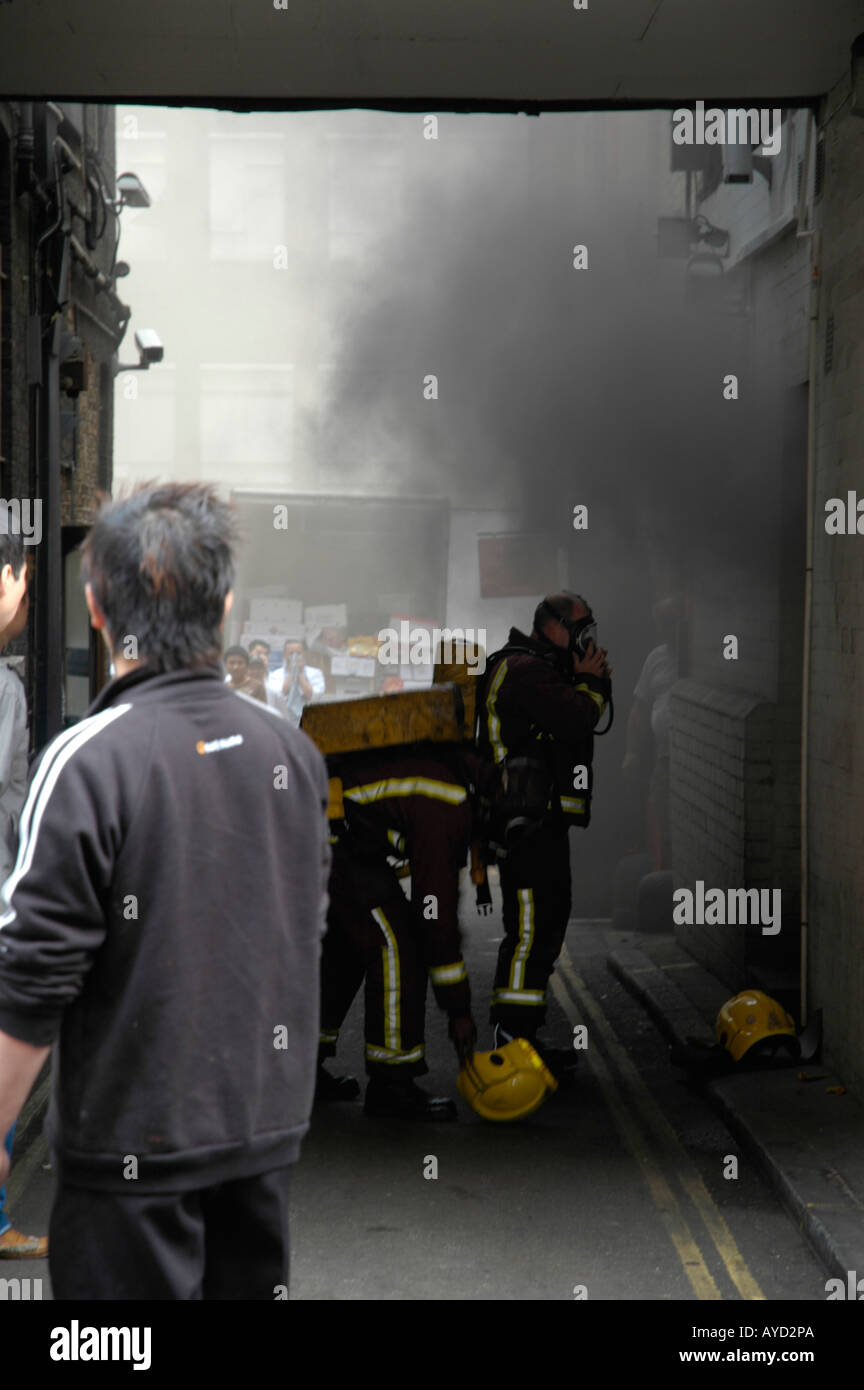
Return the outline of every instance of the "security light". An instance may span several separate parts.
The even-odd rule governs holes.
[[[125,172],[116,179],[116,185],[119,196],[117,202],[118,207],[127,206],[137,208],[143,208],[151,206],[151,200],[146,190],[137,175],[132,172]]]

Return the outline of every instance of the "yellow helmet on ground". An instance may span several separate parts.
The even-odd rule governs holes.
[[[504,1046],[489,1052],[476,1053],[461,1069],[457,1081],[459,1093],[479,1116],[492,1121],[512,1121],[527,1115],[537,1109],[549,1093],[557,1089],[557,1082],[536,1051],[525,1038],[515,1038]]]
[[[720,1008],[715,1027],[715,1036],[718,1043],[724,1047],[737,1063],[755,1045],[776,1039],[772,1047],[759,1050],[775,1050],[779,1045],[796,1052],[798,1047],[794,1019],[776,1000],[758,990],[745,990],[730,999]]]

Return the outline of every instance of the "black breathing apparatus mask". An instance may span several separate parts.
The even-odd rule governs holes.
[[[544,621],[552,618],[563,626],[569,634],[569,650],[582,659],[588,655],[591,643],[598,650],[597,623],[589,605],[580,595],[568,594],[573,603],[577,603],[586,609],[586,615],[580,618],[573,619],[553,606],[547,599],[543,599],[536,609],[534,617],[534,626],[536,631],[541,631]]]
[[[564,591],[572,603],[581,605],[586,611],[585,617],[571,619],[566,612],[561,612],[544,598],[535,610],[534,627],[536,631],[542,631],[543,622],[551,617],[565,628],[569,635],[568,650],[582,660],[590,654],[591,650],[599,650],[596,618],[587,602],[582,596]],[[609,704],[609,721],[605,729],[594,731],[596,736],[602,736],[610,731],[614,717],[614,707],[610,691]]]

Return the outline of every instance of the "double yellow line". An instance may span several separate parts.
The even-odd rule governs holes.
[[[722,1300],[722,1295],[710,1271],[673,1190],[673,1180],[693,1204],[731,1280],[743,1300],[763,1300],[765,1296],[749,1270],[730,1231],[697,1170],[659,1106],[655,1102],[603,1012],[593,1000],[581,976],[576,972],[565,946],[550,984],[571,1024],[588,1023],[589,1046],[584,1053],[601,1088],[609,1110],[625,1143],[639,1164],[652,1197],[696,1295],[699,1300]],[[608,1061],[592,1041],[601,1040]]]

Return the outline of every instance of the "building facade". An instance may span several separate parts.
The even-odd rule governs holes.
[[[864,355],[856,335],[864,302],[864,159],[861,61],[854,56],[847,75],[811,110],[784,111],[781,153],[769,161],[750,149],[750,181],[727,181],[729,166],[718,148],[705,147],[694,156],[685,215],[729,234],[716,291],[724,311],[739,306],[741,382],[757,402],[776,391],[783,404],[773,436],[751,457],[754,479],[738,496],[743,520],[754,519],[754,563],[712,590],[704,571],[693,595],[687,673],[673,690],[672,777],[674,884],[782,890],[782,931],[774,937],[758,927],[677,925],[678,939],[735,990],[760,985],[780,997],[801,1020],[821,1011],[825,1062],[860,1094],[864,1092],[864,1038],[859,1024],[864,984],[864,884],[859,838],[864,806],[855,775],[861,754],[862,542],[854,522],[835,533],[827,525],[832,498],[848,517],[861,491]],[[738,636],[738,660],[722,660],[721,641],[727,633]]]
[[[77,548],[96,512],[99,492],[111,490],[114,364],[131,313],[116,289],[125,267],[118,260],[121,199],[115,190],[115,120],[113,107],[70,103],[16,101],[0,103],[0,474],[3,497],[20,503],[23,532],[32,558],[29,629],[15,646],[24,663],[33,749],[83,713],[105,676],[104,652],[89,626],[78,576]]]

